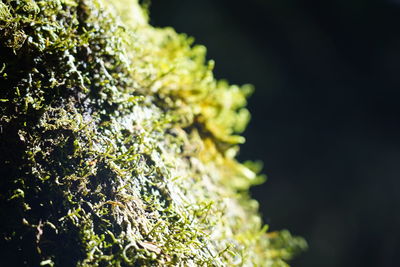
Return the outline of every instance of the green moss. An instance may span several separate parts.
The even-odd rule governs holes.
[[[0,207],[2,218],[0,222],[0,258],[9,266],[276,266],[286,266],[286,261],[306,246],[303,239],[291,236],[287,231],[268,233],[257,212],[259,204],[248,196],[248,188],[264,179],[257,174],[258,164],[240,164],[235,158],[239,144],[245,141],[240,135],[249,119],[245,98],[252,92],[251,86],[237,86],[215,80],[212,73],[213,63],[205,60],[206,48],[194,44],[192,39],[169,28],[159,29],[150,26],[141,8],[133,1],[113,1],[114,6],[106,2],[81,0],[3,0],[0,4]]]

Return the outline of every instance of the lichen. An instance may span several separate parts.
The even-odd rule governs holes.
[[[248,188],[264,180],[251,163],[241,164],[235,159],[239,144],[245,141],[240,135],[247,123],[250,114],[245,107],[247,97],[252,91],[251,85],[237,86],[215,79],[212,72],[214,62],[205,60],[206,48],[194,44],[192,39],[169,28],[157,29],[148,24],[147,17],[136,1],[124,1],[54,0],[1,0],[0,5],[0,185],[0,262],[8,266],[287,266],[287,260],[306,246],[303,239],[291,236],[287,231],[269,233],[258,215],[258,203],[249,197]]]

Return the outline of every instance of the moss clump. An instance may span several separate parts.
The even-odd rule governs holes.
[[[132,1],[113,1],[114,7],[106,1],[70,0],[3,0],[0,4],[0,180],[0,259],[5,266],[272,266],[286,266],[285,261],[306,245],[301,238],[293,238],[287,231],[267,233],[257,213],[258,203],[248,197],[248,187],[263,180],[256,173],[235,160],[238,144],[244,141],[239,135],[247,123],[246,96],[252,91],[250,86],[232,86],[223,81],[216,81],[212,74],[213,62],[205,62],[205,47],[192,45],[192,40],[169,29],[157,29],[148,25],[146,18],[138,4]]]

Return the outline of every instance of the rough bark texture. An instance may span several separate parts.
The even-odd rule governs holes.
[[[239,143],[245,141],[238,134],[245,128],[249,115],[245,107],[246,97],[253,89],[249,86],[232,86],[224,81],[216,81],[212,75],[213,62],[205,62],[205,47],[192,45],[192,40],[169,29],[157,29],[148,25],[146,15],[135,1],[39,0],[1,0],[0,6],[0,261],[7,266],[286,266],[285,261],[306,245],[301,238],[293,238],[287,231],[268,233],[257,212],[259,204],[248,196],[248,187],[263,180],[254,163],[239,164],[235,158]]]

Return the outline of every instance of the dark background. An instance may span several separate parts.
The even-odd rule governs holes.
[[[297,0],[249,0],[237,2],[230,0],[153,0],[151,6],[151,23],[156,26],[169,26],[196,38],[196,43],[203,44],[208,48],[208,57],[216,61],[215,75],[236,84],[253,83],[257,90],[249,101],[252,120],[245,134],[248,142],[241,149],[240,159],[262,160],[265,164],[264,171],[270,179],[264,185],[253,188],[252,195],[260,201],[262,215],[273,231],[288,227],[293,234],[304,236],[309,244],[309,250],[291,262],[294,267],[328,266],[390,267],[398,265],[396,256],[400,256],[400,193],[400,126],[399,122],[400,106],[400,1],[356,0],[313,1]]]

